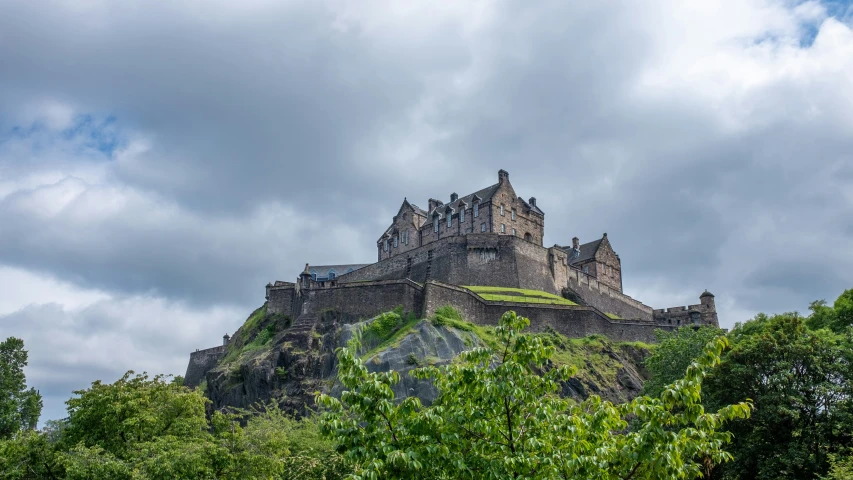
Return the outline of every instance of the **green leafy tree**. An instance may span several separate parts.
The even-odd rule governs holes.
[[[713,341],[686,370],[685,377],[664,388],[659,398],[639,397],[626,404],[614,405],[594,396],[578,404],[558,396],[560,385],[574,373],[570,367],[553,368],[549,360],[555,349],[537,337],[521,333],[530,321],[507,311],[496,330],[496,348],[477,348],[463,353],[450,365],[417,369],[414,376],[432,379],[440,392],[434,404],[425,408],[414,396],[396,403],[391,386],[400,380],[396,372],[369,373],[355,353],[357,345],[338,350],[339,378],[346,389],[339,400],[322,394],[317,401],[328,409],[320,427],[338,443],[340,451],[357,466],[352,478],[365,479],[392,478],[537,478],[634,479],[697,478],[716,464],[732,458],[721,449],[731,436],[719,430],[725,421],[749,416],[749,404],[737,403],[708,414],[701,405],[701,384],[706,371],[717,363],[726,342],[723,338]],[[636,429],[628,429],[628,419],[636,419]]]
[[[23,369],[27,364],[28,353],[24,348],[24,341],[14,337],[10,337],[0,344],[0,439],[8,439],[21,429],[33,430],[36,426],[42,409],[42,399],[39,393],[32,388],[26,389],[26,380]]]
[[[754,400],[755,412],[749,419],[732,422],[728,427],[735,437],[730,449],[737,460],[719,470],[717,477],[731,479],[814,479],[828,470],[830,456],[853,444],[853,356],[850,334],[838,335],[827,329],[813,330],[807,327],[807,320],[793,312],[774,316],[759,315],[755,319],[735,327],[728,336],[733,346],[706,382],[709,404],[724,405],[737,399],[750,398]],[[824,315],[820,309],[813,309],[814,314]]]
[[[707,344],[724,333],[722,329],[707,325],[696,328],[689,326],[685,326],[673,331],[656,330],[655,334],[658,341],[651,354],[645,361],[645,366],[651,377],[644,385],[643,394],[655,397],[659,396],[668,385],[682,377],[689,366],[704,350]]]
[[[811,303],[809,309],[812,312],[808,318],[807,323],[810,328],[815,329],[827,328],[837,333],[842,333],[848,328],[853,326],[853,288],[843,292],[836,300],[832,306],[828,306],[826,300],[819,300]]]

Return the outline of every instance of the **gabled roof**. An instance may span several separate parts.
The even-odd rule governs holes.
[[[569,264],[574,264],[583,263],[592,259],[594,259],[595,254],[599,247],[603,239],[599,239],[594,241],[579,245],[580,253],[578,257],[572,257],[571,253],[573,250],[571,245],[558,247],[562,250],[566,251],[569,255],[568,260]]]
[[[518,200],[521,201],[524,206],[534,212],[544,216],[544,212],[536,206],[530,204],[522,198],[518,196]]]
[[[478,191],[459,198],[455,201],[444,204],[437,207],[439,210],[439,214],[445,211],[448,206],[452,208],[454,212],[458,211],[460,203],[464,203],[467,205],[473,205],[473,199],[476,195],[480,202],[485,202],[490,200],[498,189],[499,184],[495,184]],[[430,218],[435,211],[436,208],[429,212]]]
[[[405,205],[409,205],[412,209],[414,213],[422,216],[426,216],[427,215],[426,211],[425,211],[416,205],[409,202],[408,202],[407,198],[404,198],[404,202],[403,203],[398,211],[398,215],[399,215]]]

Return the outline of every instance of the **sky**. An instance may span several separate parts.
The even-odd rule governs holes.
[[[730,327],[761,312],[803,311],[816,299],[833,300],[853,283],[853,6],[848,2],[760,0],[538,1],[271,1],[12,0],[0,2],[0,337],[23,337],[29,356],[26,379],[45,396],[42,421],[65,417],[65,401],[94,380],[114,381],[126,371],[184,374],[190,351],[220,344],[264,299],[264,285],[273,279],[293,281],[305,264],[365,263],[375,260],[375,243],[405,197],[423,207],[431,197],[447,200],[453,191],[463,195],[497,182],[497,170],[506,169],[519,196],[534,197],[546,215],[545,246],[591,241],[606,233],[621,259],[625,293],[655,308],[694,304],[705,288],[715,293],[721,326]]]

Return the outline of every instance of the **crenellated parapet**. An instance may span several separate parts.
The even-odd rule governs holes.
[[[700,297],[700,304],[671,307],[663,309],[657,309],[653,311],[655,321],[660,324],[677,326],[688,325],[711,325],[719,327],[719,323],[714,300],[714,295],[706,290]]]

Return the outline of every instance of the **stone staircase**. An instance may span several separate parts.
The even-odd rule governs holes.
[[[319,318],[317,313],[301,313],[286,331],[283,340],[300,349],[307,350],[311,345]],[[303,306],[303,312],[311,311],[310,305],[307,301]]]

